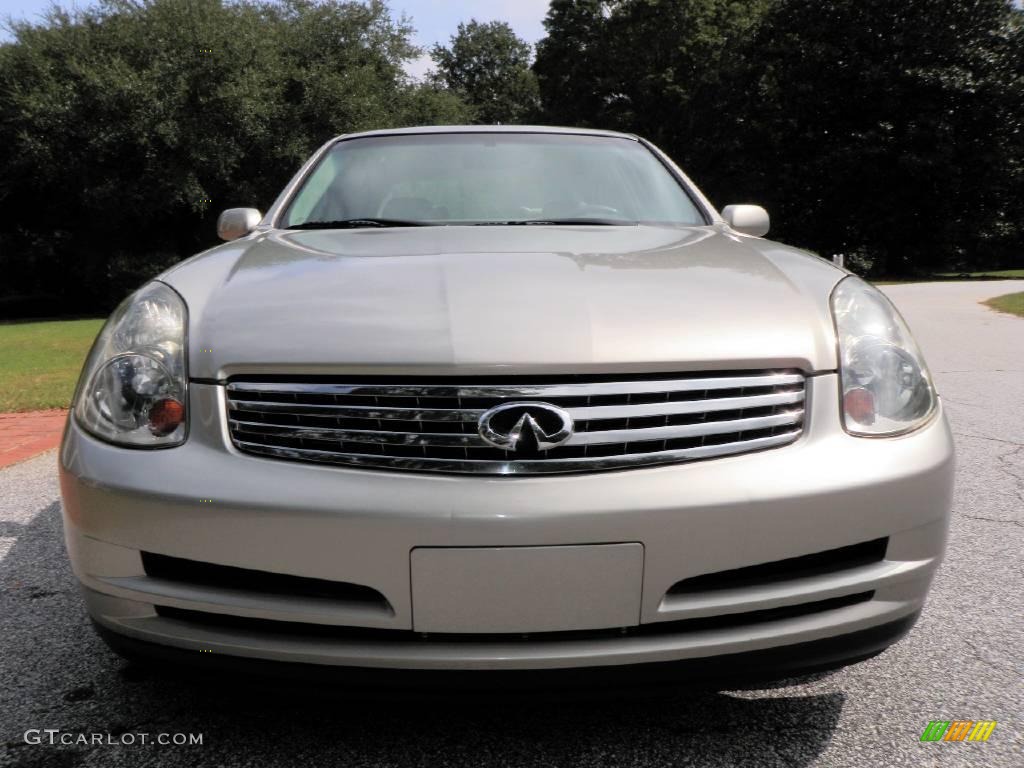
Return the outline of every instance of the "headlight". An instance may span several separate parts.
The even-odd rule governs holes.
[[[887,298],[878,290],[856,277],[847,277],[838,284],[832,295],[832,308],[838,340],[844,427],[850,434],[872,436],[896,435],[914,430],[929,419],[936,407],[936,396],[925,362],[905,323]]]
[[[180,444],[185,440],[187,424],[186,401],[187,384],[186,365],[186,307],[179,295],[167,285],[154,281],[144,286],[120,305],[110,317],[96,341],[82,372],[76,397],[75,414],[80,425],[98,437],[121,445],[143,447],[166,447]]]

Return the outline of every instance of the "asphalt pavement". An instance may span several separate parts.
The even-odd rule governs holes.
[[[30,767],[119,766],[544,766],[1024,766],[1024,685],[1024,567],[1024,319],[992,312],[977,303],[984,298],[1024,290],[1024,281],[905,284],[886,288],[911,325],[928,358],[957,438],[958,481],[948,553],[921,619],[907,638],[875,659],[829,675],[793,681],[769,689],[712,692],[672,689],[627,694],[614,689],[516,694],[430,692],[414,696],[344,696],[310,700],[302,693],[249,688],[240,694],[222,680],[197,681],[127,663],[111,653],[92,633],[64,554],[54,451],[0,472],[0,766]],[[929,720],[998,720],[988,743],[921,743],[919,737]],[[159,734],[201,735],[202,744],[156,744]],[[75,743],[50,745],[51,730]],[[115,742],[81,744],[78,734]]]

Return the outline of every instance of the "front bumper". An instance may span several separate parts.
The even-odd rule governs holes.
[[[61,448],[60,467],[68,550],[93,620],[108,631],[140,641],[213,654],[341,666],[434,669],[502,669],[588,667],[733,656],[842,637],[908,622],[919,612],[943,550],[951,500],[953,469],[952,439],[943,415],[912,435],[882,440],[849,437],[839,426],[836,376],[828,374],[808,378],[807,427],[799,441],[781,449],[689,464],[584,475],[511,478],[425,475],[307,465],[239,454],[227,438],[222,387],[191,385],[191,431],[187,443],[175,449],[146,451],[117,448],[89,437],[71,419]],[[426,594],[414,582],[413,552],[429,548],[528,548],[634,544],[642,549],[633,622],[607,614],[597,626],[567,610],[563,627],[548,612],[540,625],[515,632],[515,616],[533,615],[547,597],[528,581],[504,595],[485,625],[473,628],[474,614],[451,610],[456,633],[435,622],[423,636],[424,618],[415,607],[444,603],[448,595]],[[367,586],[385,598],[381,605],[301,595],[285,597],[226,586],[192,584],[146,574],[141,552],[233,567]],[[729,588],[672,590],[687,578],[823,552],[886,537],[884,557],[874,562]],[[625,599],[595,571],[593,586],[617,606]],[[493,617],[513,617],[507,631],[494,632]],[[848,657],[864,656],[863,648],[852,642]]]

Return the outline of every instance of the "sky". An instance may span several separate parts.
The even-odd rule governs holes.
[[[409,17],[417,31],[415,41],[419,46],[428,48],[436,42],[447,43],[460,21],[467,21],[473,18],[479,21],[503,20],[508,22],[520,37],[531,43],[535,43],[544,36],[542,21],[546,14],[549,0],[431,0],[387,0],[395,16],[405,13]],[[0,21],[8,16],[33,19],[51,4],[52,0],[0,0]],[[429,56],[424,56],[413,62],[406,68],[412,76],[420,77],[430,68]],[[88,0],[59,0],[58,4],[67,7],[89,5]],[[9,39],[9,35],[0,29],[0,40]],[[1024,4],[1024,0],[1014,0],[1018,6]]]
[[[417,31],[415,41],[417,45],[428,48],[437,42],[447,43],[459,23],[474,18],[479,21],[503,20],[508,22],[520,37],[533,44],[544,35],[542,21],[547,11],[549,0],[430,0],[387,0],[396,18],[403,13],[409,17]],[[34,20],[51,4],[51,0],[0,0],[0,20],[11,17]],[[425,56],[409,64],[408,71],[415,76],[422,76],[430,66],[429,57]],[[58,0],[61,7],[89,6],[88,0]],[[0,29],[0,40],[9,39],[9,35]]]
[[[423,47],[430,47],[436,42],[446,43],[455,32],[459,23],[475,19],[482,22],[500,20],[508,22],[519,36],[530,43],[535,43],[545,35],[542,22],[547,12],[549,0],[479,0],[475,2],[467,0],[390,0],[389,4],[396,16],[402,11],[409,16],[417,32],[414,42]],[[424,56],[420,60],[412,62],[407,69],[414,76],[421,76],[430,66],[429,56]],[[0,0],[1,6],[9,0]]]

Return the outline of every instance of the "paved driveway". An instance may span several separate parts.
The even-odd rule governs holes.
[[[905,313],[925,349],[951,417],[959,452],[959,478],[949,552],[921,621],[906,640],[875,659],[824,678],[772,689],[709,693],[675,692],[625,697],[608,690],[598,695],[447,696],[306,703],[300,695],[258,694],[237,695],[150,673],[116,659],[90,632],[63,556],[53,452],[0,472],[0,765],[33,766],[430,766],[858,766],[1023,766],[1021,716],[1024,712],[1022,599],[1024,576],[1024,320],[991,312],[977,304],[979,299],[1024,289],[1019,282],[898,285],[886,289]],[[24,744],[25,730],[49,728],[74,733],[202,733],[202,746],[113,745],[56,746]],[[999,723],[988,744],[920,743],[917,737],[931,719],[996,719]]]

